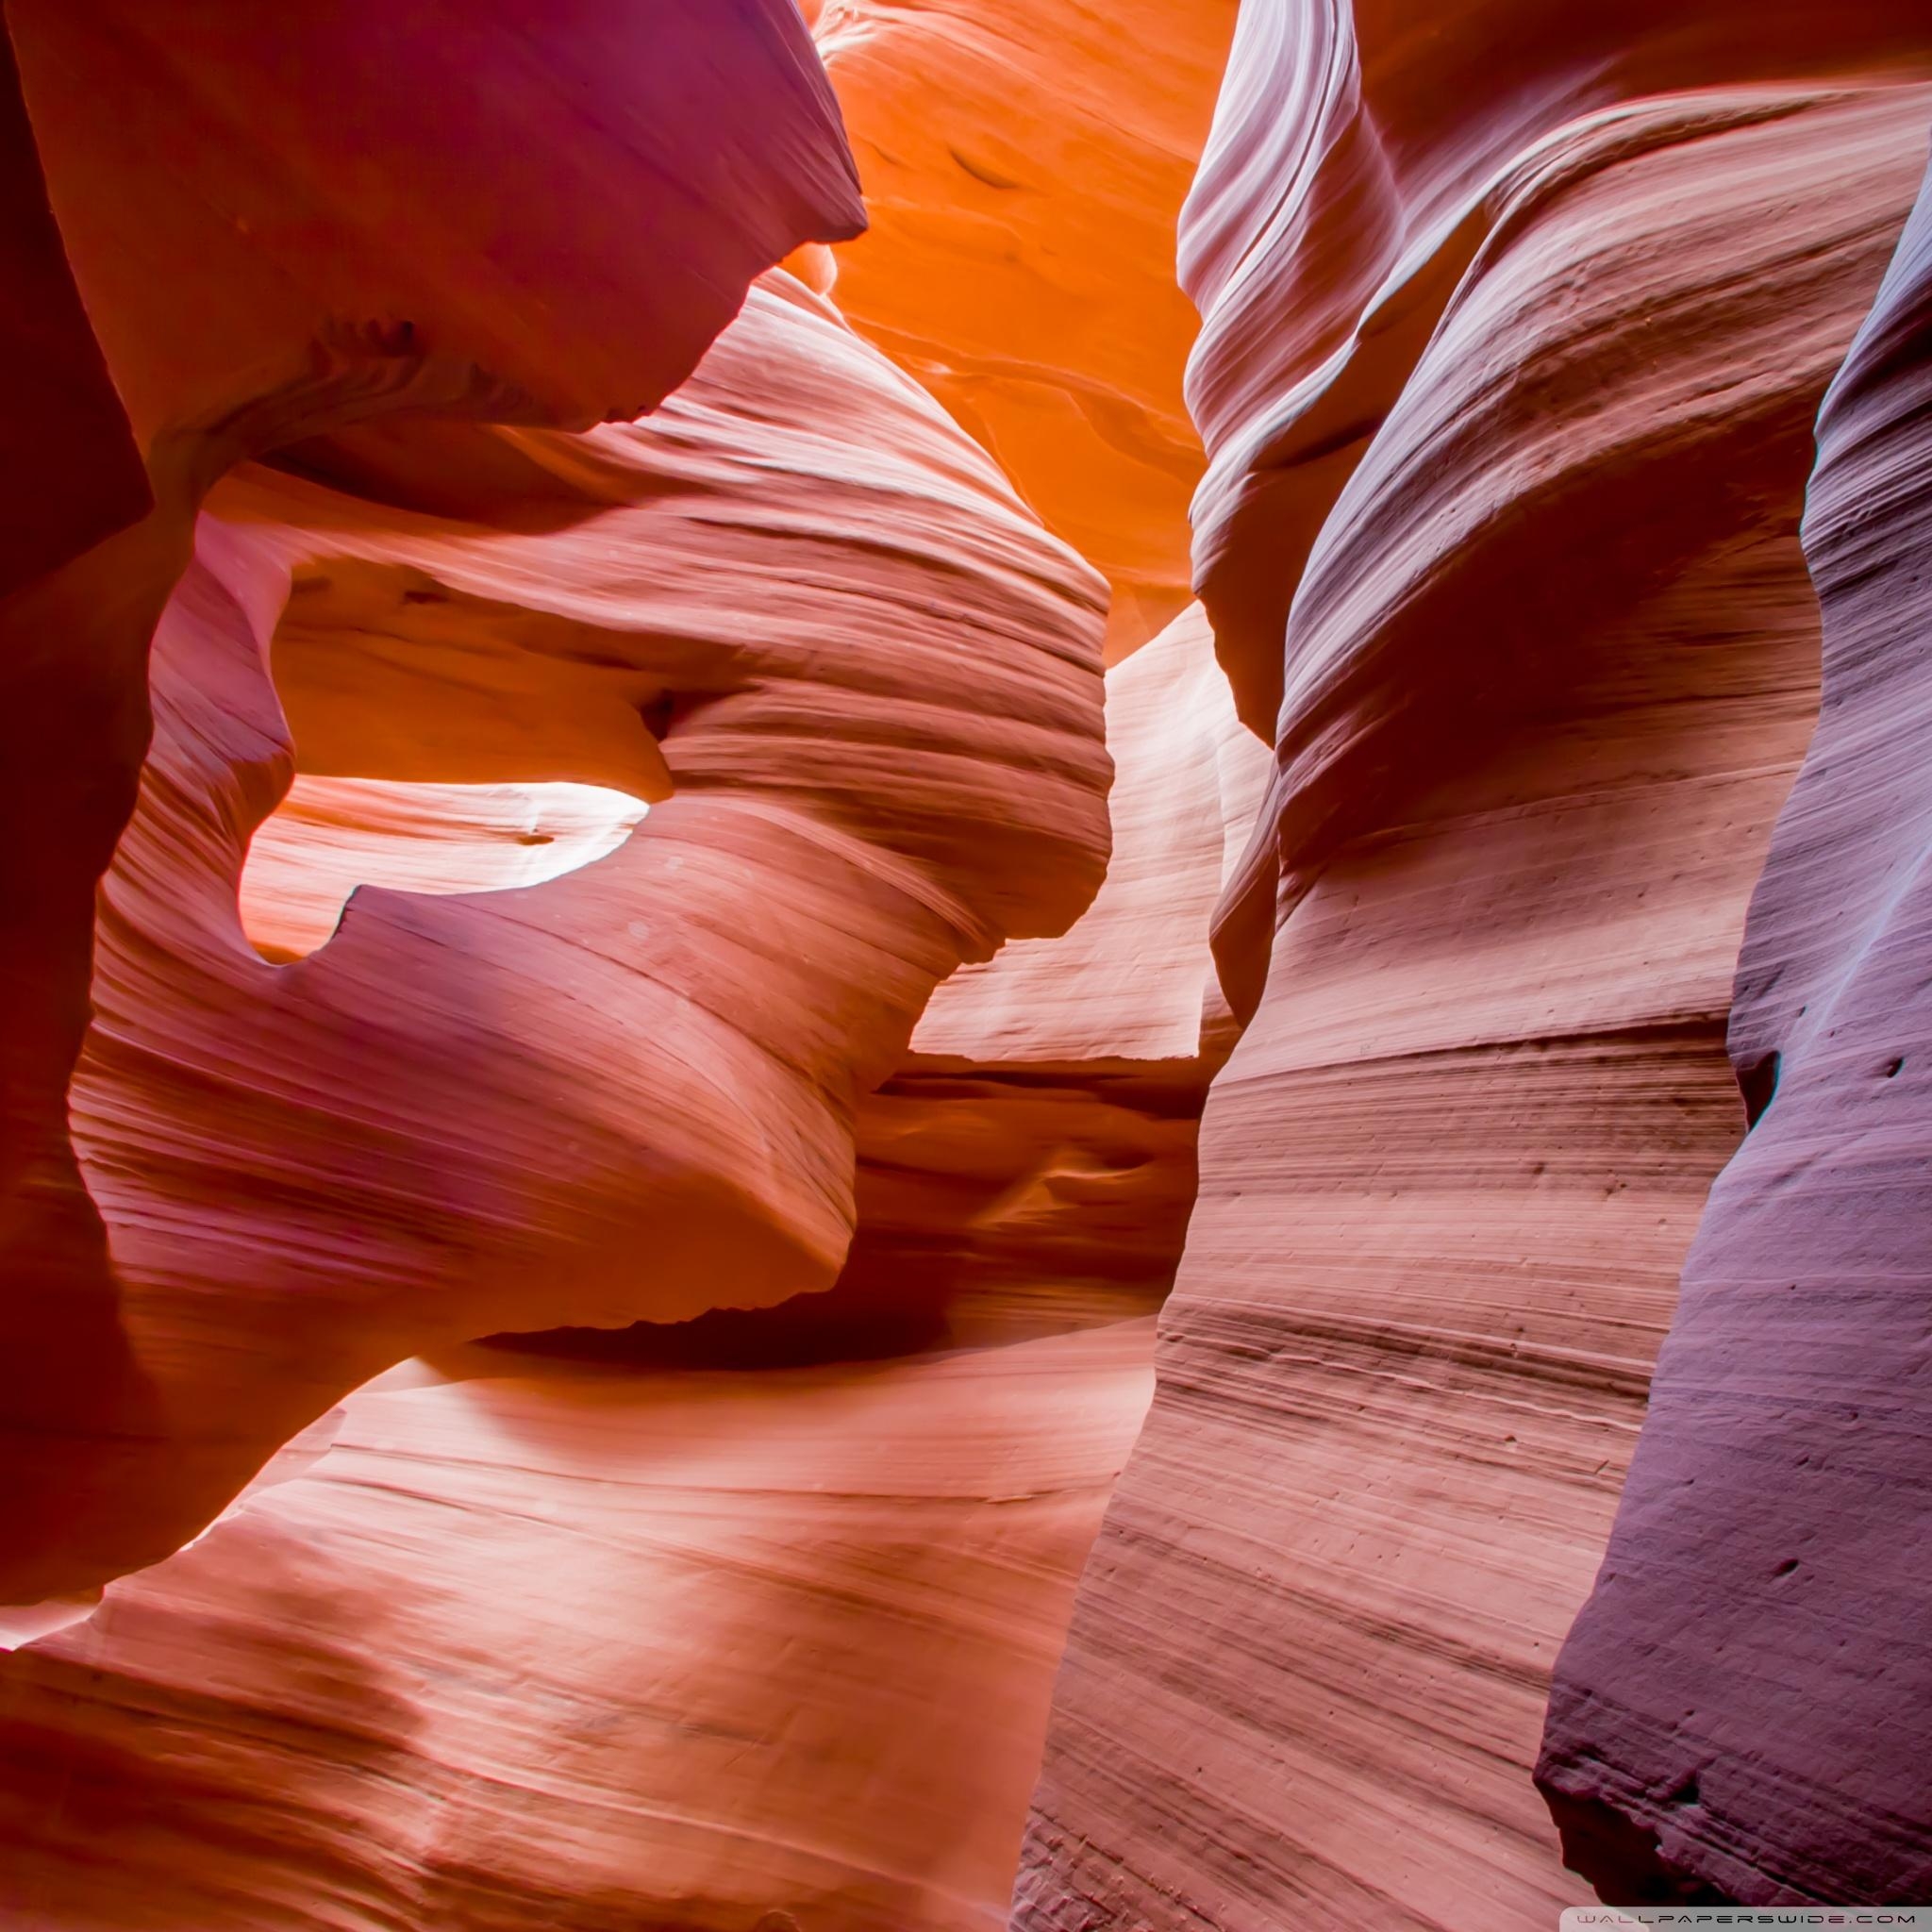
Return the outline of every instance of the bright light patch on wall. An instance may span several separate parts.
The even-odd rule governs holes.
[[[281,962],[305,956],[327,942],[350,894],[359,884],[441,896],[541,884],[590,863],[622,845],[649,809],[643,802],[616,789],[565,782],[462,785],[297,775],[286,800],[254,836],[241,883],[241,916],[247,937],[265,958]]]

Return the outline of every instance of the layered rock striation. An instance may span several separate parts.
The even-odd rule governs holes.
[[[1152,1332],[1192,1193],[1195,1121],[1233,1032],[1207,935],[1265,774],[1192,609],[1119,672],[1108,706],[1118,860],[1108,875],[1098,577],[1034,521],[991,459],[805,285],[757,272],[782,255],[815,286],[860,222],[834,106],[789,7],[659,11],[640,45],[594,8],[537,29],[514,9],[308,24],[13,7],[45,209],[121,394],[156,508],[6,608],[14,633],[69,646],[30,699],[73,704],[74,733],[34,746],[90,807],[45,861],[69,924],[22,917],[23,968],[60,1019],[8,1090],[18,1137],[8,1574],[15,1655],[0,1678],[0,1906],[50,1928],[308,1924],[974,1926],[1002,1919],[1076,1574],[1147,1399]],[[1173,506],[1199,461],[1174,397],[1184,318],[1156,244],[1205,123],[1218,23],[1148,11],[1175,58],[1148,68],[1134,115],[1076,89],[1056,110],[1082,171],[995,184],[974,134],[935,205],[997,192],[980,327],[940,333],[915,191],[849,277],[864,326],[934,386],[1062,526],[1088,514],[1135,646],[1183,599]],[[987,15],[970,121],[998,123],[1041,24]],[[882,128],[853,18],[820,23],[852,99]],[[1069,16],[1092,78],[1124,43]],[[158,306],[180,260],[201,271],[178,310]],[[1141,338],[1115,324],[1142,298],[1166,319]],[[902,41],[930,71],[958,40]]]
[[[69,1932],[242,1932],[262,1926],[678,1927],[741,1932],[770,1909],[804,1932],[958,1932],[999,1923],[1078,1562],[1148,1393],[1145,1324],[983,1352],[750,1371],[473,1353],[350,1398],[319,1461],[251,1499],[179,1557],[114,1586],[88,1623],[15,1653],[0,1674],[0,1896],[11,1923]]]
[[[1524,9],[1510,0],[1468,0],[1418,16],[1395,0],[1250,0],[1241,8],[1214,125],[1180,225],[1180,276],[1204,318],[1186,380],[1189,406],[1208,451],[1208,468],[1193,505],[1194,575],[1244,720],[1273,736],[1284,684],[1283,629],[1311,549],[1463,279],[1522,237],[1531,212],[1618,158],[1716,132],[1733,116],[1776,118],[1806,96],[1925,71],[1924,20],[1901,0],[1853,0],[1822,23],[1809,0],[1683,8],[1668,0]]]
[[[1920,1410],[1921,726],[1932,211],[1913,215],[1932,118],[1932,30],[1907,0],[1413,9],[1383,0],[1015,7],[1003,0],[455,7],[275,11],[7,0],[0,75],[0,231],[16,272],[0,553],[0,802],[8,806],[0,1126],[0,1918],[45,1932],[682,1926],[707,1932],[1227,1932],[1538,1930],[1586,1896],[1902,1901],[1932,1881],[1911,1723],[1923,1705]],[[1230,27],[1235,42],[1179,242],[1199,341],[1166,258]]]
[[[832,1281],[852,1231],[852,1108],[892,1066],[932,986],[1006,934],[1062,924],[1097,883],[1107,845],[1095,580],[1016,504],[986,459],[925,396],[792,280],[762,285],[689,386],[646,423],[569,434],[405,425],[308,445],[221,486],[158,633],[152,675],[157,726],[137,811],[103,887],[93,1018],[72,1094],[75,1152],[106,1226],[121,1334],[150,1408],[69,1448],[42,1480],[60,1532],[54,1590],[160,1555],[207,1520],[286,1437],[381,1368],[427,1347],[508,1328],[691,1318],[714,1305],[761,1306]],[[397,780],[566,779],[658,801],[625,844],[597,864],[525,891],[441,898],[364,890],[323,949],[275,968],[246,942],[236,904],[247,839],[289,785],[294,742],[311,771]]]
[[[1932,1681],[1923,1614],[1927,1580],[1925,1079],[1928,1072],[1927,705],[1924,681],[1932,604],[1932,191],[1925,192],[1824,406],[1804,526],[1805,551],[1824,611],[1824,695],[1819,725],[1776,830],[1750,910],[1730,1022],[1729,1048],[1756,1124],[1710,1192],[1601,1575],[1558,1659],[1539,1774],[1577,1862],[1613,1896],[1719,1896],[1753,1904],[1911,1904],[1932,1893],[1932,1818],[1920,1736]]]
[[[1095,903],[1064,939],[1018,942],[941,989],[893,1077],[858,1108],[858,1233],[839,1282],[779,1306],[602,1334],[578,1327],[438,1351],[352,1395],[296,1442],[202,1539],[154,1569],[111,1586],[87,1621],[22,1648],[0,1674],[0,1899],[29,1923],[61,1928],[392,1924],[747,1927],[941,1932],[1001,1923],[1076,1576],[1151,1391],[1152,1314],[1170,1280],[1192,1189],[1193,1125],[1227,1028],[1208,950],[1208,921],[1265,775],[1266,751],[1241,729],[1196,611],[1108,677],[1114,860]],[[393,855],[393,798],[360,823],[366,852]],[[93,1855],[102,1819],[146,1820],[107,1862]],[[358,898],[320,964],[370,911]],[[448,862],[474,878],[474,839]],[[338,815],[334,851],[358,834]]]
[[[8,436],[31,434],[50,398],[74,396],[74,472],[8,465],[9,528],[34,537],[31,556],[8,551],[1,799],[11,823],[39,828],[7,848],[0,965],[12,1017],[0,1060],[0,1476],[11,1503],[4,1590],[15,1597],[101,1576],[168,1545],[174,1516],[114,1501],[118,1486],[178,1424],[127,1328],[100,1214],[82,1181],[68,1131],[68,1089],[89,1024],[96,889],[133,810],[149,736],[147,647],[190,558],[196,511],[210,484],[240,460],[397,409],[581,426],[649,407],[687,376],[756,274],[802,242],[850,236],[863,221],[831,93],[787,0],[657,8],[647,27],[591,4],[537,25],[522,7],[337,9],[295,19],[215,6],[11,5],[5,18],[21,86],[7,135],[8,220],[19,228],[36,351],[15,370]],[[243,622],[210,586],[211,564],[172,611],[171,631]],[[272,622],[264,592],[244,621]]]
[[[1208,1098],[1199,1198],[1160,1332],[1156,1399],[1084,1577],[1014,1902],[1016,1927],[1405,1927],[1541,1926],[1587,1897],[1531,1781],[1553,1657],[1598,1565],[1698,1209],[1746,1124],[1724,1042],[1746,904],[1817,710],[1818,613],[1798,537],[1814,411],[1876,287],[1921,173],[1932,94],[1874,65],[1924,34],[1904,9],[1855,8],[1829,37],[1778,8],[1661,27],[1550,11],[1517,34],[1487,8],[1411,28],[1385,8],[1247,7],[1182,249],[1206,315],[1190,387],[1211,462],[1196,508],[1199,581],[1243,715],[1275,724],[1276,767],[1254,843],[1224,904],[1217,944],[1247,1031]]]

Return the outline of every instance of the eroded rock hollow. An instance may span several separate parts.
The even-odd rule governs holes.
[[[4,0],[0,168],[9,278],[0,610],[8,1028],[0,1063],[0,1923],[36,1932],[1274,1932],[1281,1926],[1537,1932],[1590,1898],[1902,1903],[1932,1880],[1932,1792],[1919,1772],[1925,1457],[1918,677],[1926,591],[1932,24],[1907,0],[1424,8],[1366,0],[694,1],[242,9],[208,0]]]

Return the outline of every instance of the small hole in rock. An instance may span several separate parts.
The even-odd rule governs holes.
[[[364,884],[431,895],[488,892],[543,883],[599,859],[622,845],[648,812],[644,801],[610,788],[561,782],[483,785],[428,784],[298,774],[285,801],[254,834],[241,882],[240,908],[244,931],[262,956],[278,964],[306,957],[332,937],[351,892]]]

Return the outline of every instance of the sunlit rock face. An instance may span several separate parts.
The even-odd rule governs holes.
[[[1758,1119],[1709,1196],[1601,1576],[1558,1661],[1540,1774],[1580,1862],[1616,1897],[1721,1895],[1755,1904],[1918,1902],[1932,1893],[1932,1814],[1922,1740],[1932,1678],[1924,1618],[1928,1574],[1926,1120],[1932,1025],[1927,1007],[1928,649],[1932,634],[1932,192],[1925,193],[1824,409],[1803,531],[1824,614],[1824,697],[1819,728],[1775,830],[1747,924],[1730,1030],[1730,1052]]]
[[[1582,0],[1580,5],[1529,8],[1511,0],[1455,0],[1422,10],[1397,0],[1246,0],[1214,125],[1180,227],[1180,275],[1204,318],[1188,375],[1188,403],[1208,451],[1208,470],[1193,508],[1195,583],[1210,614],[1243,718],[1272,736],[1284,684],[1283,631],[1310,550],[1463,278],[1515,244],[1528,214],[1641,150],[1692,142],[1739,117],[1777,119],[1807,95],[1924,69],[1926,30],[1920,10],[1898,0],[1852,0],[1822,18],[1812,0],[1682,7],[1676,0]]]
[[[433,785],[364,778],[325,778],[297,774],[282,803],[251,840],[238,892],[242,929],[263,957],[280,964],[306,956],[331,938],[352,892],[365,885],[441,895],[506,890],[541,883],[602,858],[621,845],[649,809],[644,801],[608,787],[559,782],[490,785]]]
[[[1174,223],[1207,130],[1236,14],[1235,0],[1138,0],[1098,8],[1076,0],[950,0],[913,8],[869,0],[830,0],[806,8],[846,119],[871,220],[866,237],[836,251],[836,297],[855,325],[909,369],[995,457],[1032,507],[1110,580],[1109,660],[1150,639],[1189,599],[1187,505],[1202,466],[1199,443],[1182,401],[1180,377],[1197,318],[1174,281]]]
[[[1148,1392],[1144,1323],[975,1352],[754,1372],[557,1362],[491,1351],[351,1398],[325,1456],[304,1475],[263,1491],[182,1556],[112,1588],[91,1621],[7,1660],[0,1751],[0,1894],[13,1924],[77,1932],[230,1932],[344,1925],[617,1928],[646,1924],[741,1932],[774,1908],[804,1932],[953,1932],[1000,1922],[1077,1565]]]
[[[1738,9],[1656,33],[1621,9],[1337,13],[1287,3],[1247,6],[1182,251],[1207,316],[1191,382],[1211,464],[1196,510],[1200,584],[1244,714],[1276,729],[1272,793],[1219,924],[1227,985],[1252,1022],[1208,1099],[1198,1200],[1157,1356],[1157,1395],[1083,1581],[1017,1889],[1013,1924],[1033,1932],[1161,1927],[1541,1927],[1589,1897],[1531,1781],[1554,1656],[1596,1572],[1702,1199],[1745,1126],[1724,1041],[1747,901],[1816,715],[1819,626],[1799,531],[1816,408],[1876,288],[1924,166],[1932,94],[1879,65],[1927,30],[1907,9]]]
[[[286,10],[11,0],[4,16],[20,85],[2,75],[10,281],[32,336],[7,436],[42,436],[49,398],[71,398],[73,469],[8,461],[7,601],[0,605],[0,801],[10,823],[38,830],[7,845],[0,964],[11,1016],[0,1052],[0,1484],[12,1505],[0,1591],[31,1594],[55,1577],[95,1580],[173,1534],[163,1514],[112,1498],[149,1443],[183,1425],[128,1329],[102,1224],[71,1145],[68,1090],[90,1018],[96,888],[133,809],[149,735],[148,645],[189,560],[196,510],[210,483],[242,458],[391,410],[584,425],[650,407],[687,376],[759,271],[803,242],[849,237],[864,221],[832,96],[790,0],[674,0],[648,12],[587,4],[536,15],[518,4]],[[176,670],[196,626],[232,640],[274,621],[272,583],[211,531],[209,558],[167,618]],[[273,700],[242,708],[273,765]],[[127,1547],[104,1524],[116,1515],[147,1524]],[[215,579],[224,569],[249,577],[243,608]],[[258,817],[275,789],[266,769],[250,774]],[[190,891],[168,888],[169,915],[184,920]],[[209,854],[183,849],[169,863],[196,868]]]
[[[209,1517],[286,1437],[378,1370],[423,1348],[501,1329],[686,1319],[714,1306],[757,1307],[830,1284],[851,1236],[852,1108],[892,1067],[933,985],[1007,935],[1062,925],[1095,889],[1107,852],[1097,580],[1020,507],[984,457],[926,396],[788,276],[760,287],[694,378],[652,419],[581,435],[397,425],[240,472],[217,491],[154,645],[155,735],[137,811],[103,887],[92,1026],[71,1094],[75,1149],[106,1228],[122,1334],[150,1409],[108,1417],[45,1473],[44,1590],[66,1590],[162,1554]],[[546,886],[442,899],[365,889],[325,947],[278,968],[250,947],[236,909],[245,842],[290,779],[291,730],[318,769],[386,779],[568,779],[658,801],[618,851]]]
[[[1226,1011],[1211,958],[1199,941],[1246,841],[1268,775],[1267,751],[1234,719],[1228,683],[1215,661],[1211,636],[1197,604],[1185,609],[1133,660],[1107,674],[1107,735],[1116,772],[1108,801],[1114,841],[1106,876],[1091,906],[1063,938],[1015,941],[986,964],[962,968],[923,1016],[911,1041],[917,1056],[932,1062],[991,1054],[1020,1066],[1191,1063],[1201,1056],[1204,1028],[1218,1036]]]
[[[1151,1393],[1152,1315],[1169,1285],[1192,1192],[1194,1123],[1228,1030],[1208,948],[1208,917],[1265,780],[1266,751],[1239,726],[1197,610],[1108,677],[1114,861],[1091,908],[1063,939],[1019,942],[940,990],[897,1073],[858,1110],[858,1236],[838,1284],[774,1307],[605,1334],[578,1328],[438,1352],[350,1396],[272,1465],[243,1501],[179,1556],[110,1588],[89,1620],[20,1649],[0,1675],[0,1902],[58,1930],[339,1925],[797,1927],[802,1932],[944,1932],[1002,1923],[1078,1571]],[[392,857],[395,819],[368,813],[337,838]],[[674,798],[576,879],[591,879],[648,840]],[[95,1836],[103,1818],[143,1821],[104,1862]],[[369,912],[360,899],[308,970],[325,963]],[[1147,969],[1124,977],[1108,965],[1124,948]]]
[[[939,1931],[1003,1921],[1077,1574],[1150,1394],[1153,1333],[1193,1195],[1199,1109],[1235,1033],[1208,935],[1267,776],[1187,593],[1180,508],[1200,459],[1176,397],[1191,313],[1170,282],[1171,225],[1205,125],[1232,8],[1148,8],[1131,21],[961,15],[980,78],[941,33],[901,35],[881,92],[852,14],[819,24],[867,126],[926,135],[939,98],[961,103],[960,160],[922,148],[874,254],[846,262],[858,332],[821,298],[862,217],[832,94],[787,4],[522,15],[511,6],[306,23],[14,6],[41,235],[97,331],[72,346],[148,477],[49,515],[36,570],[128,525],[4,611],[44,675],[11,722],[75,838],[33,857],[60,922],[21,918],[22,971],[52,1016],[11,1069],[13,1303],[0,1722],[0,1918],[58,1931],[344,1925]],[[1066,153],[1014,186],[986,154],[1046,111]],[[929,285],[934,234],[978,225],[950,293]],[[1067,534],[1113,579],[1120,669],[1101,708],[1106,586]]]

